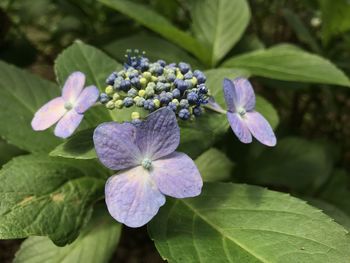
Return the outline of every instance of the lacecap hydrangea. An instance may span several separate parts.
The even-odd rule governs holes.
[[[182,120],[194,119],[202,114],[204,105],[207,104],[210,94],[206,84],[206,76],[199,70],[193,70],[189,64],[183,62],[167,64],[164,60],[159,60],[153,63],[142,53],[137,50],[127,50],[126,59],[123,69],[117,72],[112,72],[106,80],[107,87],[104,92],[100,94],[100,102],[111,110],[131,107],[136,106],[144,109],[150,113],[161,107],[166,107],[174,112]],[[135,121],[139,120],[140,115],[137,111],[132,113],[132,119]]]

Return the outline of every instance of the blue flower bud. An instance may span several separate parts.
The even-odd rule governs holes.
[[[140,82],[140,78],[139,77],[135,77],[130,80],[130,81],[133,86],[137,88],[140,88],[141,87]]]
[[[106,82],[108,85],[112,85],[113,87],[114,83],[114,82],[117,76],[117,74],[118,73],[114,72],[110,74],[106,80]]]
[[[142,123],[143,122],[139,119],[132,119],[131,123],[136,126]]]
[[[168,106],[166,107],[169,109],[175,112],[176,112],[177,106],[177,104],[173,102],[169,102]]]
[[[195,93],[195,92],[191,92],[187,94],[187,99],[190,104],[196,104],[198,100],[198,94]]]
[[[166,92],[165,93],[164,91],[160,94],[159,99],[161,103],[161,104],[166,105],[170,102],[172,98],[169,98],[169,97]]]
[[[184,99],[181,99],[180,103],[180,107],[183,108],[187,109],[189,107],[189,103],[188,100]]]
[[[126,91],[131,87],[131,83],[130,80],[124,80],[122,81],[121,81],[120,85],[120,89],[124,91]]]
[[[132,89],[129,89],[128,93],[127,91],[128,96],[133,98],[133,97],[137,96],[138,92],[135,88],[130,88]]]
[[[152,111],[156,108],[155,107],[153,100],[149,99],[147,99],[144,103],[144,108],[147,110]]]
[[[197,79],[197,83],[200,84],[205,83],[206,81],[206,77],[203,72],[202,72],[199,70],[195,70],[193,73],[193,74]]]
[[[147,71],[149,68],[149,63],[148,59],[144,58],[143,57],[140,61],[140,63],[139,67],[142,72]]]
[[[186,74],[190,69],[190,68],[189,64],[182,62],[181,61],[178,65],[179,68],[182,74]]]
[[[176,88],[176,90],[175,88],[172,92],[174,98],[179,98],[181,95],[180,90]]]
[[[166,82],[167,80],[165,76],[163,75],[159,76],[158,75],[157,81],[160,82]]]
[[[191,71],[188,71],[184,76],[185,79],[192,79],[193,75]]]
[[[202,111],[201,107],[197,106],[193,108],[193,114],[196,116],[200,116],[202,112]]]
[[[139,97],[139,99],[135,101],[136,106],[140,107],[144,107],[144,102],[147,100],[143,99],[145,98]]]
[[[106,104],[110,99],[108,95],[105,93],[101,93],[99,99],[99,100],[102,104]]]
[[[166,86],[165,83],[159,82],[157,82],[156,88],[155,88],[157,92],[161,92],[166,90]]]
[[[124,79],[122,77],[118,76],[115,80],[114,83],[113,88],[116,90],[120,89],[120,86],[122,82]]]
[[[125,107],[131,107],[132,106],[134,102],[132,98],[128,97],[126,97],[125,99],[124,97],[123,103]]]
[[[188,109],[181,109],[178,114],[179,118],[183,120],[188,120],[190,116],[190,113]]]
[[[178,89],[182,92],[186,91],[188,87],[188,83],[184,82],[186,81],[180,79],[176,79],[174,83],[175,83],[176,88]]]
[[[158,60],[157,63],[158,63],[163,67],[167,66],[166,65],[166,62],[163,60]]]
[[[163,67],[158,63],[154,63],[150,65],[150,72],[155,74],[159,76],[163,74]]]
[[[202,94],[207,94],[208,92],[208,90],[206,86],[204,85],[206,84],[202,84],[198,85],[198,92]]]
[[[170,82],[174,82],[176,78],[176,75],[174,74],[168,74],[166,78],[168,82],[169,81]]]

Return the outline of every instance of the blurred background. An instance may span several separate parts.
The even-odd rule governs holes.
[[[307,182],[317,180],[311,175],[322,173],[325,177],[319,187],[315,189],[314,196],[319,195],[329,183],[335,173],[349,174],[350,165],[350,92],[348,88],[333,86],[278,81],[253,77],[252,81],[257,93],[268,99],[278,112],[280,122],[278,128],[278,138],[289,137],[282,144],[290,150],[280,149],[256,158],[263,149],[257,143],[249,146],[238,144],[232,133],[228,133],[223,140],[217,143],[217,147],[225,150],[226,155],[236,163],[232,176],[232,181],[255,183],[281,191],[294,192],[302,196],[308,186]],[[122,62],[124,49],[131,48],[145,49],[151,55],[151,59],[167,59],[157,56],[156,50],[163,49],[158,55],[167,54],[167,48],[173,52],[173,44],[126,16],[94,0],[0,0],[0,59],[30,71],[44,78],[54,81],[53,63],[58,54],[75,40],[79,39],[103,50],[116,60]],[[249,0],[252,16],[248,27],[242,38],[226,57],[245,52],[272,46],[279,43],[292,43],[310,52],[315,53],[330,60],[350,77],[350,0]],[[125,230],[112,262],[161,262],[160,256],[147,236],[145,227],[142,231]],[[190,1],[182,0],[132,0],[147,6],[165,17],[183,31],[191,31]],[[0,262],[10,262],[21,241],[0,241]],[[276,167],[270,173],[272,178],[258,179],[258,175],[250,176],[251,173],[245,164],[255,158],[256,166],[263,175],[265,163],[274,162]],[[22,153],[22,151],[0,140],[0,166],[11,157]],[[281,169],[295,175],[298,171],[300,176],[293,184],[274,177]],[[144,36],[145,42],[136,42],[134,37]],[[209,67],[198,63],[198,67],[205,70]],[[301,177],[306,173],[311,174],[309,179]]]

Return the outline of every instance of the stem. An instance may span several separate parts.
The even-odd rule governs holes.
[[[208,109],[221,114],[226,114],[227,112],[227,111],[222,109],[213,107],[207,104],[207,105],[204,106],[204,108]]]

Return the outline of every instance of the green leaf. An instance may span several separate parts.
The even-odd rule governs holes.
[[[228,180],[234,167],[234,163],[222,152],[215,148],[210,148],[210,149],[201,154],[195,161],[196,165],[199,170],[203,180],[208,182],[215,181],[219,181]]]
[[[226,114],[222,114],[208,110],[203,114],[197,118],[193,121],[179,121],[181,136],[180,146],[179,146],[178,150],[186,153],[192,157],[193,159],[197,157],[202,153],[213,145],[219,137],[225,133],[228,130],[229,126],[228,122],[226,118]]]
[[[93,136],[94,128],[89,128],[91,129],[84,130],[77,133],[58,146],[51,152],[50,151],[50,156],[57,156],[66,158],[83,159],[92,159],[97,158],[96,152],[94,148],[93,140]]]
[[[0,139],[0,169],[1,167],[1,166],[11,160],[12,158],[25,153],[25,152],[12,145],[7,143],[4,141]]]
[[[85,86],[94,85],[98,87],[100,91],[103,91],[106,86],[105,81],[109,74],[122,66],[101,51],[80,41],[76,41],[71,46],[66,49],[59,55],[55,61],[55,70],[58,81],[62,86],[69,75],[75,71],[82,71],[86,76],[86,81]],[[107,109],[102,104],[102,106],[90,108],[85,115],[85,121],[80,128],[86,128],[95,126],[103,122],[110,121],[113,117]]]
[[[106,86],[105,81],[109,74],[122,66],[98,49],[84,43],[80,41],[76,41],[59,55],[55,61],[55,70],[58,81],[62,86],[67,78],[71,73],[75,71],[79,71],[83,72],[86,76],[86,86],[93,85],[97,86],[101,92]]]
[[[190,10],[192,15],[193,23],[193,30],[196,37],[202,44],[210,49],[211,59],[211,65],[216,65],[231,49],[241,37],[249,22],[250,18],[250,12],[248,4],[246,0],[195,0],[193,5]]]
[[[89,161],[77,161],[71,162],[70,160],[57,158],[50,158],[44,155],[28,155],[15,158],[5,165],[0,172],[0,197],[1,201],[0,212],[0,238],[5,239],[24,238],[32,235],[49,236],[56,244],[61,245],[72,242],[77,236],[81,227],[89,220],[94,202],[103,197],[104,191],[104,185],[107,175],[104,170],[95,162]]]
[[[329,152],[329,147],[325,144],[311,141],[296,137],[288,137],[278,141],[277,146],[273,148],[265,148],[257,158],[248,158],[247,162],[255,164],[247,166],[247,173],[245,178],[250,182],[255,184],[270,185],[277,187],[287,188],[292,191],[303,192],[313,192],[319,188],[329,177],[333,166],[333,160]]]
[[[208,53],[205,47],[200,44],[196,39],[189,34],[179,29],[169,22],[166,18],[147,7],[147,6],[130,1],[122,0],[98,0],[102,3],[130,17],[144,26],[150,29],[159,34],[165,38],[181,47],[195,55],[199,59],[209,65],[209,58]]]
[[[346,230],[320,211],[308,205],[303,201],[285,194],[267,190],[256,186],[238,185],[227,183],[206,183],[200,197],[176,200],[170,199],[149,225],[149,232],[163,258],[171,263],[178,262],[236,262],[313,262],[317,263],[340,262],[347,262],[350,257],[350,238]]]
[[[177,62],[186,62],[190,64],[194,69],[203,67],[198,61],[181,49],[175,45],[159,37],[147,35],[137,35],[129,36],[129,37],[113,41],[104,46],[104,50],[108,53],[113,57],[123,63],[125,59],[125,53],[127,49],[138,49],[146,52],[146,56],[152,61],[156,61],[160,59],[164,60],[168,63]]]
[[[207,78],[207,84],[213,97],[214,97],[216,102],[224,109],[226,109],[226,105],[223,92],[223,79],[226,78],[233,79],[239,77],[249,77],[249,73],[247,71],[234,69],[214,69],[205,71]],[[277,113],[273,106],[266,100],[260,96],[256,96],[256,110],[262,114],[269,122],[272,127],[276,128],[279,122],[279,118]]]
[[[90,263],[107,263],[111,257],[119,240],[121,232],[121,225],[114,220],[105,212],[104,214],[94,215],[88,226],[83,230],[78,239],[71,244],[64,247],[58,247],[53,244],[50,239],[43,237],[30,237],[23,242],[13,261],[15,263],[63,263],[75,263],[79,262]]]
[[[59,89],[51,82],[44,80],[4,62],[0,61],[0,119],[1,123],[0,128],[0,136],[10,143],[24,150],[32,152],[40,152],[50,150],[56,146],[60,141],[51,134],[51,131],[37,132],[33,131],[31,125],[31,121],[36,111],[47,102],[55,97],[59,96]]]
[[[319,0],[321,8],[322,16],[322,33],[325,43],[328,43],[333,37],[350,30],[350,3],[346,0],[328,1],[330,0]]]
[[[227,60],[222,66],[228,68],[243,69],[249,71],[252,75],[275,79],[279,80],[307,82],[315,83],[332,84],[343,86],[350,86],[350,81],[344,73],[328,60],[319,56],[304,51],[294,46],[285,44],[283,45],[278,45],[265,50],[261,50],[252,52],[237,56]]]

